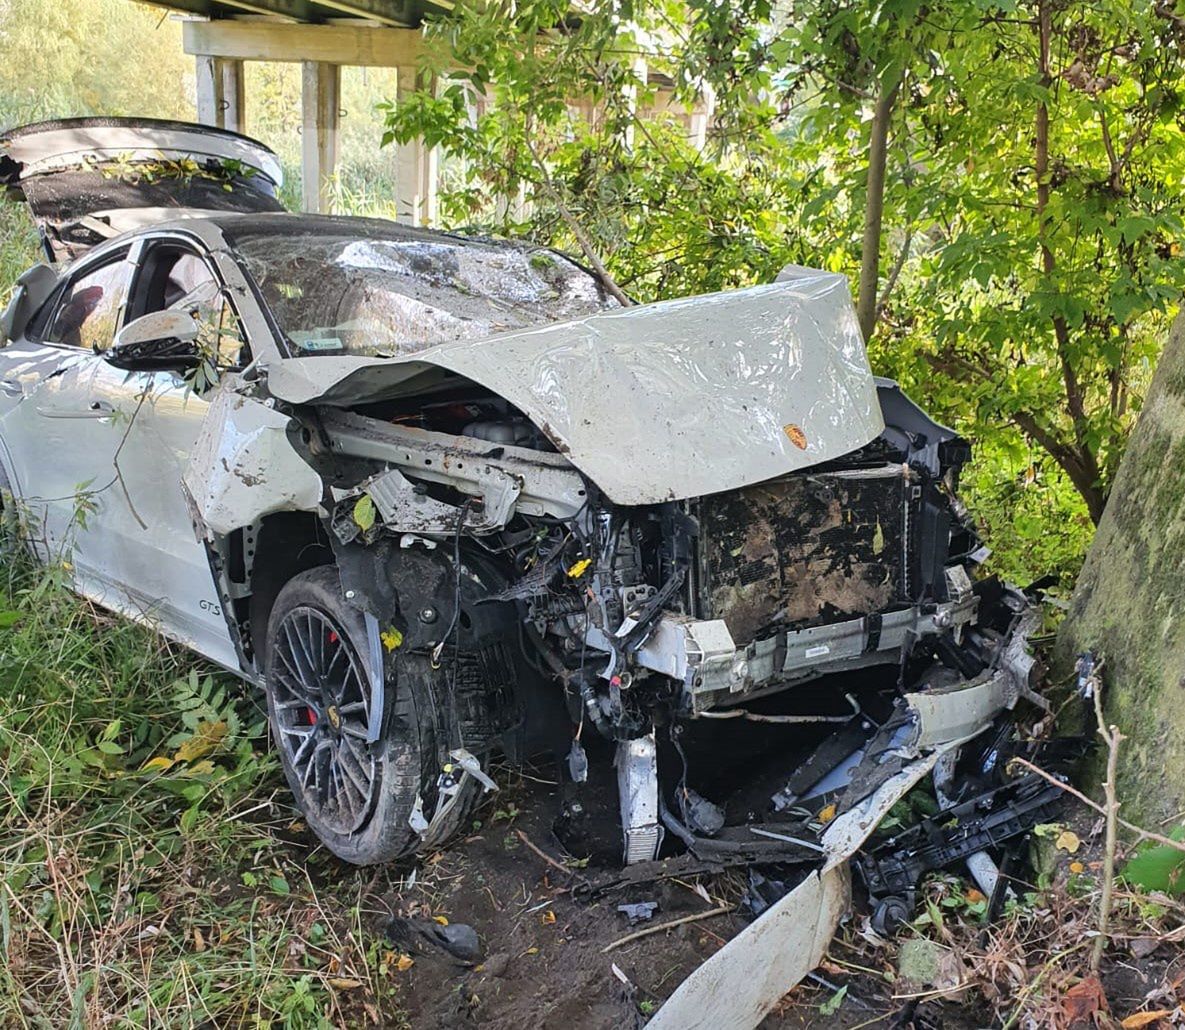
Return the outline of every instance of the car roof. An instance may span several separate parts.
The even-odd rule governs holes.
[[[203,216],[202,220],[216,226],[233,241],[237,237],[310,233],[317,235],[378,239],[395,242],[408,241],[440,242],[447,241],[459,246],[476,246],[517,251],[528,250],[552,250],[547,247],[527,241],[499,238],[477,233],[466,233],[414,226],[375,216],[333,215],[284,212],[263,212],[259,213],[220,213]],[[565,258],[579,266],[580,262],[565,254]]]

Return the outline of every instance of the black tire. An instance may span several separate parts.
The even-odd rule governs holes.
[[[388,661],[379,739],[369,745],[358,734],[370,720],[369,708],[360,712],[356,706],[370,703],[365,619],[343,598],[338,572],[335,566],[322,566],[299,573],[282,588],[270,613],[266,637],[265,680],[270,724],[285,776],[308,826],[335,855],[352,864],[367,865],[389,861],[422,850],[439,847],[464,826],[481,792],[478,784],[468,777],[432,833],[422,836],[409,823],[418,801],[427,820],[436,812],[442,768],[436,740],[429,661],[426,657],[410,653]],[[313,645],[312,652],[297,645],[303,627]],[[347,660],[353,664],[340,689],[335,685]],[[365,800],[359,781],[371,788]]]

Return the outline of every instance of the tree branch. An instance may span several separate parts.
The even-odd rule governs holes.
[[[607,291],[624,307],[633,306],[634,302],[620,287],[606,268],[591,241],[575,216],[565,202],[528,135],[524,134],[525,144],[541,176],[540,184],[553,202],[560,216],[574,236],[593,269]]]
[[[866,343],[870,340],[875,329],[879,266],[879,255],[883,214],[888,135],[896,98],[904,76],[903,67],[893,66],[886,70],[880,83],[870,131],[864,226],[857,304],[857,317]]]
[[[903,243],[886,280],[885,285],[876,306],[876,317],[878,321],[886,307],[907,259],[913,236],[912,225],[907,231]]]

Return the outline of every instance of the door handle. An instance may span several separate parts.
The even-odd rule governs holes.
[[[44,417],[51,418],[74,419],[98,419],[109,418],[115,414],[116,410],[112,404],[106,401],[93,400],[84,408],[58,408],[51,406],[38,406],[38,413]]]

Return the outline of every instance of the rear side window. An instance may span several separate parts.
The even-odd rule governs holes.
[[[45,341],[100,351],[108,349],[112,344],[127,293],[128,271],[123,259],[125,255],[120,255],[102,266],[80,273],[68,283],[60,295],[51,320],[43,335]]]

